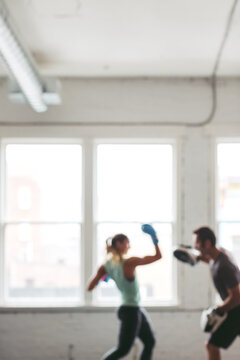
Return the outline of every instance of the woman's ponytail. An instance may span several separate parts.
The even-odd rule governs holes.
[[[106,252],[107,254],[112,253],[113,253],[114,250],[112,244],[112,238],[110,237],[106,239]]]
[[[118,253],[117,249],[116,248],[116,243],[118,242],[122,243],[127,237],[126,235],[122,234],[116,234],[115,236],[107,238],[106,241],[106,251],[107,255],[110,254],[111,254],[112,259],[117,262],[121,261],[122,257],[122,255]]]

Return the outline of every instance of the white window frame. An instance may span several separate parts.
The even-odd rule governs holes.
[[[173,218],[172,222],[162,221],[157,222],[160,224],[170,224],[172,228],[172,246],[176,245],[177,233],[177,216],[178,212],[177,209],[178,205],[177,196],[177,190],[178,184],[174,181],[177,177],[177,144],[176,139],[170,138],[171,139],[164,138],[166,139],[129,138],[113,138],[107,138],[95,139],[93,142],[93,160],[94,162],[93,167],[94,171],[93,178],[93,201],[97,206],[96,194],[97,196],[97,191],[96,187],[97,183],[97,149],[98,145],[112,144],[117,145],[135,145],[139,144],[144,145],[160,145],[167,144],[172,146],[173,154],[173,179],[172,189],[173,199],[172,197],[173,205]],[[177,277],[177,267],[176,262],[173,261],[172,285],[173,295],[172,301],[163,301],[156,303],[158,304],[150,303],[148,306],[155,308],[171,306],[177,306],[180,302],[178,294]],[[96,210],[95,208],[93,214],[94,234],[93,232],[94,245],[92,250],[93,256],[93,263],[96,264],[97,262],[97,253],[95,250],[97,247],[97,239],[96,235],[98,226],[102,222],[98,222],[96,218]],[[93,293],[89,299],[90,301],[89,305],[96,306],[97,302],[97,296]],[[115,302],[110,304],[106,302],[106,305],[101,304],[100,306],[105,307],[112,306],[116,306]]]
[[[215,167],[215,174],[214,178],[215,190],[215,201],[214,205],[215,221],[215,228],[217,229],[216,234],[217,232],[217,237],[219,240],[219,233],[220,225],[221,223],[230,224],[239,224],[240,226],[240,219],[239,221],[235,220],[226,220],[222,221],[218,219],[218,169],[217,165],[218,157],[217,149],[219,144],[232,144],[236,143],[240,145],[240,137],[231,137],[227,138],[226,137],[222,138],[216,138],[215,141],[214,161]]]
[[[48,302],[44,300],[39,302],[35,301],[33,305],[31,305],[31,301],[19,300],[17,302],[14,300],[7,300],[5,297],[6,291],[5,256],[5,240],[4,235],[6,226],[13,224],[21,224],[21,221],[7,221],[5,218],[6,201],[5,192],[6,186],[5,182],[6,172],[6,147],[11,144],[28,145],[78,145],[82,146],[82,142],[74,139],[61,139],[63,138],[55,139],[36,138],[5,138],[1,140],[1,166],[0,164],[1,172],[0,189],[1,197],[0,228],[0,260],[2,260],[0,264],[0,306],[9,307],[45,307],[61,307],[66,305],[67,301],[61,299]],[[47,225],[54,224],[76,224],[80,226],[81,230],[80,234],[82,240],[83,215],[82,218],[79,222],[47,221],[46,220],[40,221],[28,221],[29,224]],[[83,291],[82,291],[84,279],[82,270],[80,273],[80,282],[79,286],[80,290],[80,296],[79,301],[69,301],[69,306],[78,306],[83,304]],[[82,249],[82,242],[79,238],[80,243],[79,244],[80,253],[79,262],[81,267],[83,258]],[[83,214],[83,208],[81,213]],[[82,193],[83,195],[83,188]]]
[[[183,230],[181,206],[183,201],[182,184],[183,177],[182,170],[182,148],[184,144],[184,129],[164,127],[127,127],[111,126],[101,127],[73,126],[66,130],[66,127],[57,125],[52,128],[42,126],[37,127],[8,127],[0,128],[0,142],[1,146],[0,151],[1,162],[0,189],[3,196],[3,178],[4,172],[2,167],[4,158],[3,149],[4,144],[11,141],[14,143],[77,144],[82,145],[82,214],[81,238],[83,239],[80,250],[81,254],[80,262],[81,282],[80,292],[82,297],[79,303],[69,306],[65,304],[60,305],[52,304],[50,307],[33,305],[32,307],[27,306],[23,306],[23,311],[30,309],[35,309],[35,311],[45,311],[49,308],[50,310],[63,311],[67,308],[78,309],[78,311],[107,311],[116,306],[103,307],[94,305],[93,300],[94,294],[86,291],[86,285],[92,275],[94,264],[96,257],[95,249],[96,241],[96,226],[94,210],[94,206],[96,182],[96,145],[102,143],[118,143],[173,144],[173,202],[175,205],[173,227],[173,246],[180,242]],[[185,307],[183,301],[184,300],[182,283],[184,274],[180,269],[180,264],[175,261],[173,263],[173,280],[174,298],[172,302],[163,303],[159,306],[155,306],[148,308],[153,311]],[[1,201],[0,210],[0,308],[12,311],[8,304],[3,302],[4,286],[3,275],[4,263],[3,228],[3,207]],[[14,311],[22,310],[20,306],[15,306]]]

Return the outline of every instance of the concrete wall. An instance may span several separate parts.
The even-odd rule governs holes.
[[[191,243],[191,232],[197,226],[207,224],[215,227],[214,212],[214,142],[216,137],[240,137],[240,79],[226,79],[218,82],[217,110],[212,122],[208,126],[200,127],[183,126],[179,123],[195,124],[207,119],[211,109],[211,90],[207,81],[199,79],[112,79],[80,80],[64,79],[62,89],[63,103],[61,107],[51,108],[47,113],[40,115],[33,112],[25,106],[12,105],[8,102],[5,82],[0,83],[0,137],[29,137],[33,136],[48,137],[129,137],[133,136],[146,137],[173,137],[177,139],[179,152],[177,181],[178,185],[178,227],[177,231],[179,242]],[[0,360],[61,360],[69,359],[68,348],[70,344],[74,345],[72,354],[75,360],[89,360],[100,359],[101,355],[116,343],[118,327],[114,310],[107,309],[41,310],[7,310],[2,308],[0,312]],[[154,359],[169,360],[203,359],[205,355],[204,343],[206,336],[200,331],[199,324],[201,310],[213,302],[213,294],[207,266],[200,264],[194,268],[179,264],[178,271],[180,308],[152,310],[149,311],[157,337],[157,342]],[[239,360],[240,344],[239,338],[228,351],[223,353],[223,359]],[[133,359],[133,352],[127,359]],[[72,126],[66,126],[69,121]]]

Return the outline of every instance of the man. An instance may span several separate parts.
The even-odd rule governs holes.
[[[215,287],[223,301],[223,303],[215,309],[218,315],[222,315],[226,312],[228,314],[226,319],[214,333],[212,333],[206,345],[208,356],[208,360],[221,360],[220,349],[221,348],[227,349],[232,343],[239,334],[240,336],[240,270],[224,249],[216,248],[216,238],[214,233],[209,227],[201,227],[192,232],[196,235],[195,244],[195,248],[200,251],[200,255],[197,259],[209,263],[211,274]]]

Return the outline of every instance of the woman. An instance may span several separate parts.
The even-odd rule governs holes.
[[[140,360],[151,360],[155,341],[151,327],[144,310],[139,307],[140,300],[139,287],[135,272],[136,266],[146,265],[154,262],[158,260],[162,257],[160,250],[158,246],[158,241],[156,233],[153,227],[148,224],[144,224],[141,229],[151,236],[155,249],[155,254],[151,256],[139,257],[131,257],[127,259],[124,258],[130,248],[129,240],[125,234],[116,234],[111,240],[111,244],[107,244],[107,254],[111,253],[111,258],[103,265],[99,268],[95,276],[88,284],[88,291],[93,290],[101,279],[106,275],[114,280],[121,294],[122,302],[118,312],[118,316],[121,322],[118,342],[118,346],[105,354],[102,360],[117,360],[127,355],[131,348],[136,337],[139,337],[143,344],[143,349]]]

